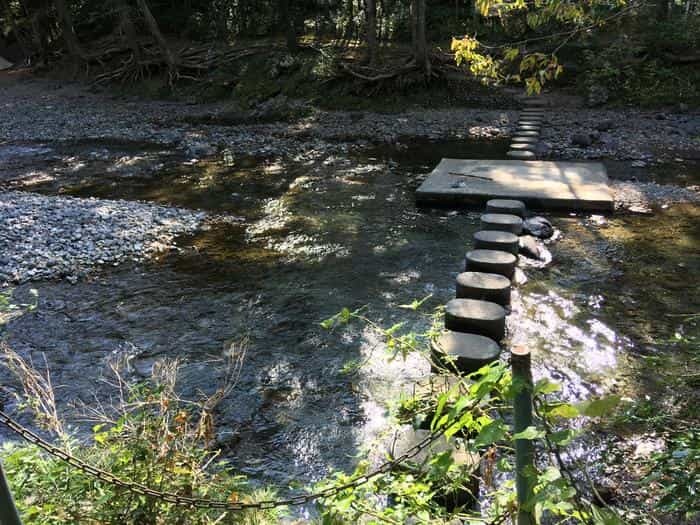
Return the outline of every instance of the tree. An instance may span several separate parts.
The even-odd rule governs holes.
[[[74,29],[72,16],[69,7],[66,3],[66,0],[55,0],[55,5],[58,16],[59,24],[61,28],[62,35],[69,53],[74,59],[80,59],[84,58],[84,53],[80,45]]]
[[[377,35],[377,8],[375,0],[365,0],[366,37],[368,52],[368,62],[371,67],[375,66],[377,61],[378,48]]]

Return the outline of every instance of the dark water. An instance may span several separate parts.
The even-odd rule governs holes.
[[[213,223],[204,230],[179,240],[180,252],[165,255],[153,264],[110,271],[75,285],[59,282],[34,283],[40,294],[39,309],[14,321],[10,327],[12,345],[37,357],[44,351],[63,400],[77,396],[88,403],[95,388],[105,397],[109,391],[100,381],[110,358],[119,354],[129,361],[133,375],[145,375],[156,358],[182,359],[181,388],[185,394],[211,393],[226,374],[225,358],[231,347],[246,349],[241,378],[218,412],[218,441],[237,467],[257,480],[285,486],[321,478],[331,468],[349,469],[385,426],[389,402],[428,370],[420,359],[391,360],[374,332],[358,325],[328,334],[318,324],[344,307],[367,306],[367,315],[387,325],[407,319],[407,328],[425,328],[426,320],[397,306],[433,294],[428,306],[438,306],[453,296],[453,282],[478,222],[478,213],[416,210],[413,195],[420,175],[429,171],[442,157],[500,158],[507,143],[419,142],[406,140],[400,146],[382,147],[297,163],[275,158],[211,159],[194,163],[163,148],[116,145],[73,144],[36,163],[54,179],[33,181],[27,187],[39,192],[154,201],[233,215],[236,219]],[[568,217],[554,219],[563,236],[551,248],[555,261],[546,268],[525,267],[529,280],[514,299],[510,326],[513,342],[533,347],[538,374],[561,379],[567,396],[578,400],[600,392],[653,392],[654,385],[639,377],[635,363],[644,355],[668,350],[658,343],[680,330],[697,334],[698,327],[678,314],[700,311],[700,298],[687,290],[700,271],[698,206],[676,205],[650,216]],[[27,297],[29,285],[16,289],[17,298]],[[629,171],[617,165],[621,178]],[[670,168],[664,180],[675,180]]]

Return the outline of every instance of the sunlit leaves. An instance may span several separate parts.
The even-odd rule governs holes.
[[[611,415],[611,411],[619,405],[621,398],[615,395],[604,397],[581,403],[577,407],[583,416],[584,415],[590,417],[599,417]]]
[[[505,424],[502,420],[493,420],[483,427],[477,436],[474,441],[474,445],[478,448],[490,446],[504,439],[507,432],[507,428]]]
[[[518,440],[530,440],[541,439],[546,435],[544,431],[538,429],[534,426],[528,426],[526,429],[513,435],[513,439]]]

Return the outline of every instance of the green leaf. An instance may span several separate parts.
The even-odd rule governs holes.
[[[590,417],[600,417],[605,415],[609,415],[612,410],[619,404],[621,400],[620,396],[613,395],[577,404],[577,406],[582,415]]]
[[[562,386],[559,383],[553,382],[546,378],[544,378],[537,381],[534,387],[533,393],[536,395],[539,394],[548,394],[560,391]]]
[[[547,414],[551,417],[557,417],[567,419],[578,417],[581,414],[578,408],[568,403],[564,403],[555,406],[548,410]]]
[[[405,304],[399,305],[399,308],[408,309],[416,311],[417,310],[427,301],[432,297],[432,294],[429,294],[429,295],[420,300],[414,300],[409,304]]]
[[[539,439],[545,436],[545,431],[539,430],[533,426],[528,426],[527,428],[520,432],[513,435],[513,439],[517,439],[530,440]]]
[[[555,432],[550,435],[550,440],[555,444],[562,446],[568,445],[576,434],[575,430],[569,429],[559,431]]]
[[[506,428],[504,423],[499,420],[494,420],[483,427],[476,438],[474,443],[476,447],[484,447],[489,446],[503,439],[506,434]]]

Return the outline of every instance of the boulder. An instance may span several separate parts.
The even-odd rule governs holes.
[[[554,234],[554,230],[553,226],[549,220],[541,216],[537,216],[528,219],[523,222],[523,232],[542,239],[550,238]]]
[[[591,146],[592,142],[592,139],[589,134],[577,133],[572,136],[571,141],[571,145],[579,147],[583,147],[585,148]]]

